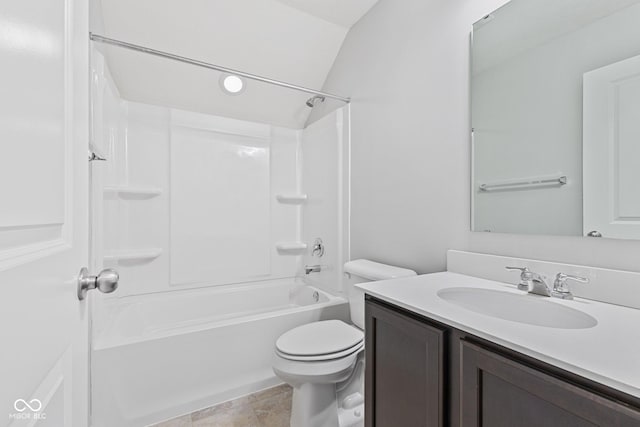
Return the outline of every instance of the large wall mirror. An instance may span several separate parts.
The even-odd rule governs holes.
[[[471,83],[472,109],[472,231],[527,234],[568,235],[614,238],[640,239],[640,0],[513,0],[474,25],[473,36]]]

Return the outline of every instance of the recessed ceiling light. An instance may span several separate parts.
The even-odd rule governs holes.
[[[223,74],[220,79],[220,83],[221,87],[225,93],[232,95],[237,95],[243,92],[245,88],[245,83],[243,79],[236,75]]]

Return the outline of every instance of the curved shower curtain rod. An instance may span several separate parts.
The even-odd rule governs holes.
[[[93,41],[116,46],[145,53],[156,56],[181,62],[234,75],[295,90],[312,94],[323,97],[334,99],[347,103],[352,100],[347,97],[343,97],[288,83],[233,69],[224,67],[201,61],[137,45],[95,34],[90,32],[90,39]]]

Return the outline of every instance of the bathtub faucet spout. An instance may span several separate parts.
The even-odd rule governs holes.
[[[305,274],[308,275],[313,272],[320,272],[321,270],[321,266],[319,265],[315,265],[311,266],[305,265]]]

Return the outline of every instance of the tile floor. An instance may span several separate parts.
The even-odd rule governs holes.
[[[233,400],[180,417],[157,424],[152,427],[289,427],[291,404],[292,388],[286,384],[269,389]]]

